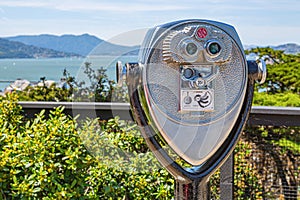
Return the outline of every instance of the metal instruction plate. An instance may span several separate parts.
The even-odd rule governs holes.
[[[180,99],[180,111],[199,111],[210,112],[214,110],[214,90],[212,89],[207,89],[191,90],[183,89],[181,90]]]

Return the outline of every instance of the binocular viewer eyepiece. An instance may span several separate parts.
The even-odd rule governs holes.
[[[193,181],[206,180],[212,173],[231,153],[238,139],[247,118],[251,106],[254,82],[264,82],[266,75],[266,67],[264,61],[247,61],[244,52],[241,42],[235,30],[232,26],[219,22],[195,19],[178,21],[162,25],[149,30],[140,49],[139,62],[135,63],[126,63],[124,67],[121,62],[117,62],[117,78],[119,84],[125,83],[128,87],[132,113],[139,126],[148,146],[159,160],[177,180],[182,180],[187,183]],[[186,163],[187,168],[176,162],[173,156],[168,153],[165,146],[170,149]]]

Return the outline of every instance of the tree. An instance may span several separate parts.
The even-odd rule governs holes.
[[[269,63],[267,66],[268,73],[266,82],[262,86],[258,86],[261,88],[265,88],[269,92],[273,93],[284,92],[288,91],[294,93],[300,93],[300,54],[296,55],[290,54],[286,54],[282,51],[273,49],[269,47],[261,48],[258,47],[253,49],[244,51],[246,54],[253,53],[257,54],[261,58]]]

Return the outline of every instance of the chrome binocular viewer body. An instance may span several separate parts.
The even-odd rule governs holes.
[[[124,66],[117,62],[118,82],[125,81],[128,87],[133,116],[140,127],[143,135],[149,147],[158,159],[180,183],[186,184],[197,183],[196,188],[204,183],[213,172],[231,153],[238,139],[247,118],[251,105],[254,85],[255,81],[264,82],[266,75],[265,62],[247,61],[244,52],[241,42],[235,30],[232,26],[219,22],[195,19],[178,21],[162,25],[149,30],[140,49],[139,63],[128,63]],[[183,166],[177,162],[172,153],[180,157],[187,164]],[[172,150],[171,155],[167,149]]]

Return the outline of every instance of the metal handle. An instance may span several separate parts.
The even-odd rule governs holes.
[[[124,78],[123,69],[122,63],[121,61],[117,61],[116,66],[116,81],[118,86],[122,86]],[[125,74],[126,76],[126,73]]]
[[[258,78],[257,80],[259,84],[263,84],[265,82],[267,75],[267,70],[265,61],[262,59],[261,59],[257,61],[258,63]]]
[[[255,61],[253,60],[249,60],[247,61],[248,69],[249,74],[251,78],[257,82],[257,83],[262,84],[265,82],[267,74],[267,70],[265,61],[262,59],[260,59]]]

